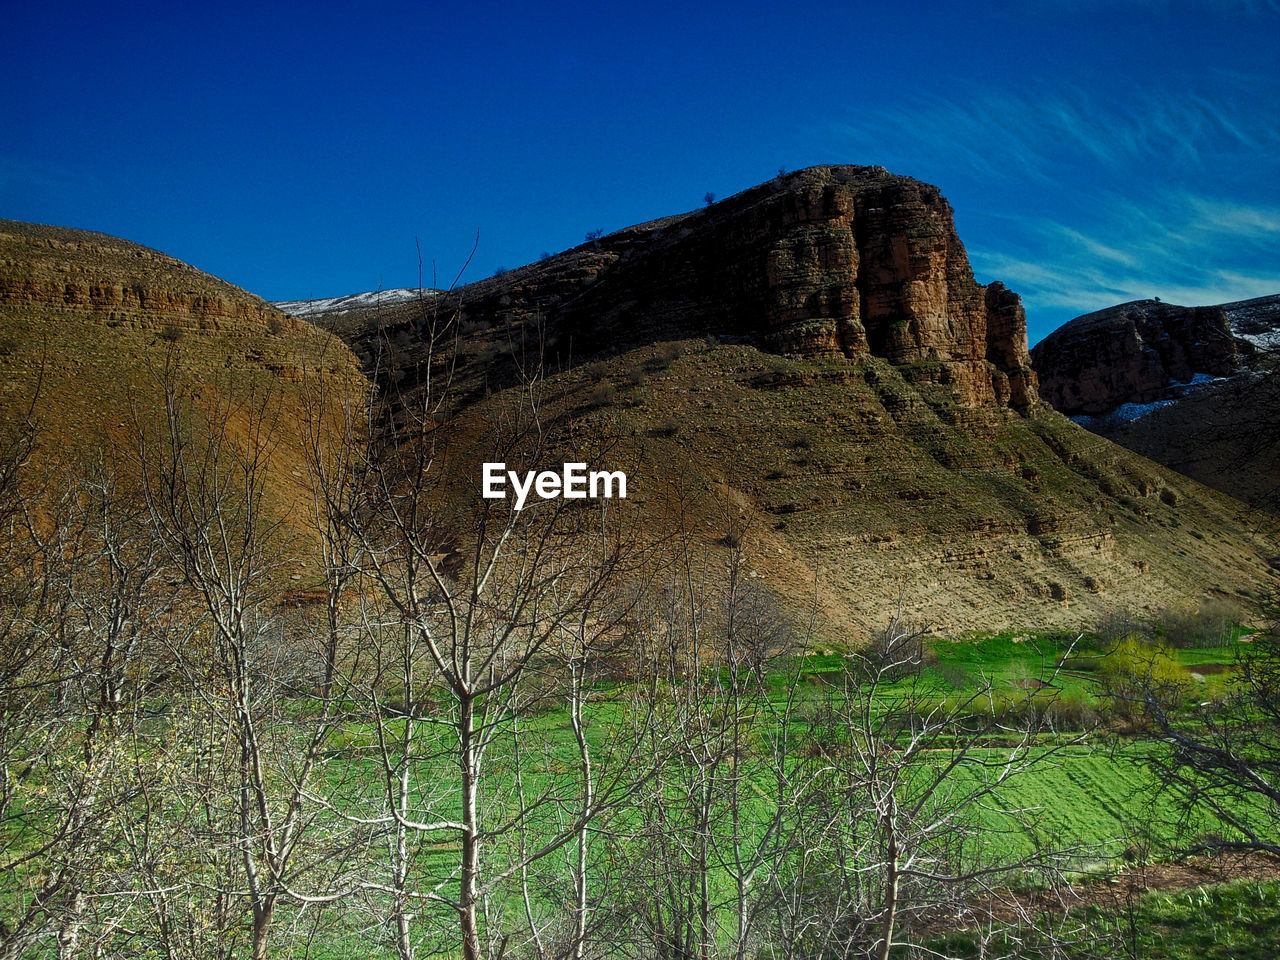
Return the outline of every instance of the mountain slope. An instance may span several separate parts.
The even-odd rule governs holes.
[[[1145,301],[1124,304],[1072,320],[1046,338],[1032,351],[1044,399],[1091,430],[1141,454],[1250,503],[1277,508],[1280,479],[1280,380],[1275,367],[1280,358],[1280,299],[1279,295],[1207,307],[1188,307]]]
[[[787,175],[699,211],[633,226],[553,257],[421,303],[342,317],[344,334],[402,405],[402,424],[427,389],[451,377],[455,399],[430,429],[459,504],[477,502],[481,463],[493,457],[484,440],[517,404],[519,371],[544,368],[541,468],[577,459],[627,471],[632,520],[649,531],[685,530],[708,569],[724,563],[729,544],[742,544],[752,576],[801,611],[816,597],[827,636],[850,637],[882,625],[900,600],[909,614],[943,631],[1079,624],[1118,607],[1153,610],[1208,595],[1248,599],[1273,589],[1269,541],[1238,521],[1239,504],[1084,431],[1038,400],[1019,299],[1001,286],[975,283],[947,205],[935,188],[871,167],[818,167]]]
[[[163,389],[166,379],[194,409],[227,421],[231,443],[247,450],[252,419],[264,417],[276,461],[269,482],[278,516],[293,514],[302,502],[306,482],[298,458],[299,431],[305,410],[339,409],[342,397],[364,383],[355,358],[340,340],[281,312],[255,296],[157,251],[98,233],[0,219],[0,428],[17,429],[29,416],[37,424],[37,470],[54,474],[97,458],[109,459],[127,471],[136,451],[138,429],[155,432],[163,415]]]

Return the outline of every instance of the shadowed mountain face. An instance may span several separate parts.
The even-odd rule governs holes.
[[[901,599],[907,614],[942,631],[1080,624],[1118,607],[1152,610],[1209,594],[1248,598],[1273,589],[1268,540],[1237,520],[1239,504],[1086,432],[1038,400],[1019,299],[1000,285],[975,283],[947,205],[935,188],[871,167],[820,167],[789,174],[706,208],[628,228],[535,263],[438,296],[314,317],[349,340],[384,388],[410,407],[430,383],[451,377],[459,399],[431,430],[459,503],[479,498],[480,464],[493,456],[482,442],[515,406],[517,370],[545,370],[538,469],[575,459],[628,472],[628,509],[639,527],[691,536],[708,570],[723,564],[730,543],[745,549],[749,574],[799,611],[816,602],[824,634],[850,638],[883,624]]]
[[[29,418],[36,423],[36,470],[61,471],[101,458],[128,472],[136,455],[138,429],[155,432],[164,414],[162,382],[167,378],[192,412],[205,413],[197,443],[207,440],[210,416],[226,426],[229,440],[244,450],[256,418],[264,429],[255,442],[269,444],[274,468],[268,484],[280,516],[295,509],[306,484],[298,455],[303,414],[338,406],[342,395],[364,382],[353,354],[339,339],[281,312],[259,298],[155,250],[98,233],[0,220],[0,429],[18,429]]]
[[[1280,356],[1280,295],[1214,306],[1186,307],[1146,300],[1125,304],[1074,319],[1050,335],[1032,351],[1044,399],[1088,429],[1202,482],[1251,503],[1275,508],[1280,476],[1280,382],[1275,369]]]

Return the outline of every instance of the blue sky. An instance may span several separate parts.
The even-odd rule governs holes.
[[[0,216],[99,230],[158,248],[271,299],[298,299],[417,284],[419,241],[430,285],[433,259],[447,284],[480,234],[468,280],[580,243],[588,229],[611,229],[700,206],[706,191],[725,197],[788,169],[828,162],[877,164],[937,184],[951,202],[979,281],[1002,280],[1025,297],[1033,342],[1075,314],[1139,296],[1205,304],[1280,291],[1280,1],[992,0],[986,3],[740,3],[436,3],[152,5],[25,4],[8,12],[0,40]]]

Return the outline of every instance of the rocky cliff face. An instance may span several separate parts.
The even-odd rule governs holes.
[[[52,309],[113,327],[212,330],[244,323],[300,330],[299,324],[259,298],[161,253],[108,235],[0,219],[0,306],[13,311],[43,311]]]
[[[1120,305],[1075,319],[1051,334],[1032,351],[1044,399],[1085,427],[1121,445],[1249,503],[1273,509],[1280,508],[1280,382],[1275,367],[1280,355],[1280,295],[1213,306],[1189,307],[1145,301]]]
[[[1025,413],[1037,400],[1037,386],[1027,348],[1025,318],[1018,297],[998,283],[985,287],[976,282],[953,223],[951,208],[935,187],[873,167],[822,166],[787,174],[703,209],[621,230],[549,259],[466,287],[460,294],[463,323],[472,328],[513,326],[536,319],[576,361],[609,354],[658,340],[715,334],[730,340],[745,340],[793,357],[858,363],[875,356],[900,367],[910,381],[944,387],[966,407],[1003,407]]]
[[[1041,396],[1061,412],[1071,415],[1103,415],[1125,404],[1147,404],[1169,398],[1184,384],[1191,383],[1196,374],[1221,377],[1234,375],[1253,352],[1252,345],[1235,339],[1226,311],[1221,306],[1187,307],[1147,300],[1123,304],[1074,319],[1045,338],[1031,353],[1040,382]]]
[[[1280,345],[1280,295],[1207,307],[1182,307],[1150,301],[1128,303],[1072,320],[1035,346],[1032,356],[1040,376],[1042,397],[1091,431],[1246,502],[1273,509],[1280,507],[1280,383],[1275,370]]]

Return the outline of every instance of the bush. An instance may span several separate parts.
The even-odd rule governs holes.
[[[598,407],[611,405],[615,400],[617,393],[616,387],[610,382],[604,382],[597,384],[592,391],[590,397],[593,404]]]
[[[792,448],[798,450],[811,450],[813,446],[814,436],[813,431],[807,429],[803,429],[794,436],[791,443]]]
[[[1190,678],[1186,670],[1180,665],[1167,646],[1147,643],[1136,637],[1127,637],[1117,642],[1100,661],[1098,673],[1102,680],[1105,693],[1118,715],[1131,716],[1141,712],[1147,697],[1152,697],[1164,708],[1175,708],[1183,702]]]
[[[944,681],[956,690],[964,690],[971,684],[972,677],[967,667],[961,663],[948,661],[940,664],[938,668],[938,672]]]
[[[650,368],[656,370],[667,370],[673,362],[681,356],[681,349],[679,344],[674,342],[666,342],[659,345],[654,356],[649,363]]]
[[[1135,614],[1130,611],[1117,608],[1106,614],[1098,623],[1095,629],[1095,633],[1098,639],[1106,648],[1112,646],[1123,638],[1140,636],[1147,633],[1147,626]]]

